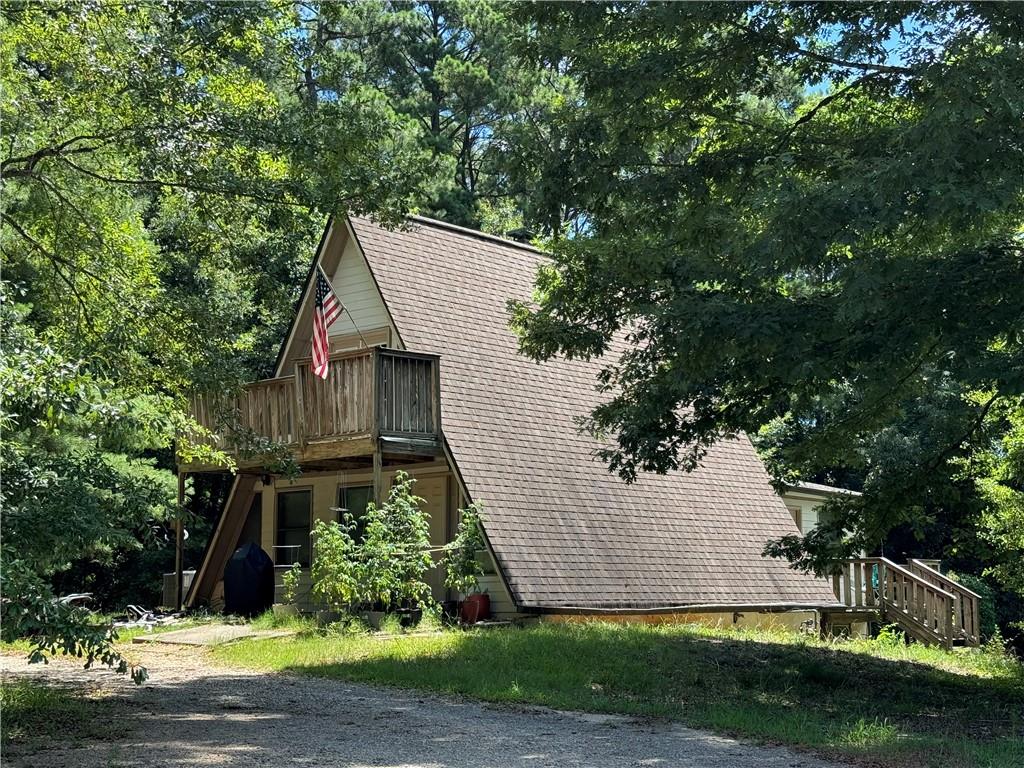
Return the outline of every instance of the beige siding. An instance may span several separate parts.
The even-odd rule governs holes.
[[[821,497],[801,493],[797,491],[790,491],[782,495],[783,499],[792,516],[795,510],[799,510],[800,526],[800,531],[804,536],[817,526],[819,519],[819,507],[824,503],[825,499]]]
[[[726,627],[756,629],[812,630],[818,626],[819,616],[815,610],[796,610],[784,612],[742,611],[716,611],[684,613],[647,613],[617,614],[613,613],[581,614],[544,614],[541,619],[546,622],[563,623],[582,623],[596,621],[617,623],[670,624],[702,624],[714,627]]]
[[[330,278],[336,293],[351,314],[345,313],[328,329],[334,351],[345,347],[350,336],[358,336],[352,317],[366,338],[367,345],[385,343],[393,347],[400,347],[398,335],[390,320],[384,303],[371,274],[365,258],[343,220],[337,220],[331,226],[319,255],[319,263]],[[285,353],[275,375],[290,375],[296,359],[311,355],[311,336],[313,301],[307,284],[292,331],[287,341]]]
[[[333,287],[347,310],[329,329],[329,336],[344,336],[356,333],[356,326],[364,332],[389,327],[390,323],[384,303],[374,282],[365,258],[352,237],[346,243],[337,267],[332,277]]]
[[[511,597],[498,573],[483,574],[479,579],[479,588],[481,592],[486,592],[490,599],[491,616],[495,619],[510,619],[519,616]]]

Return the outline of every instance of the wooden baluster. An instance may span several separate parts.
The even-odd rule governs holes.
[[[844,604],[847,606],[853,606],[854,604],[852,600],[852,587],[850,575],[850,565],[844,562],[843,569]]]
[[[855,562],[852,567],[854,578],[854,585],[855,605],[859,607],[864,606],[862,574],[862,564]]]
[[[952,647],[953,633],[951,625],[952,609],[949,598],[943,595],[940,601],[940,615],[939,630],[944,640],[945,647],[949,649]]]
[[[407,432],[408,396],[408,360],[400,358],[396,360],[396,383],[397,387],[396,398],[396,428],[402,432]]]
[[[862,563],[863,573],[863,578],[865,585],[865,600],[867,606],[875,606],[877,602],[875,594],[875,586],[873,578],[874,569],[872,564],[868,562]]]
[[[348,366],[349,359],[342,359],[334,362],[333,367],[332,391],[333,405],[336,432],[340,434],[346,434],[347,430],[344,421],[342,404],[346,394],[344,384],[344,373]]]
[[[358,360],[344,360],[345,364],[341,370],[341,390],[340,395],[339,410],[342,429],[349,433],[356,432],[356,425],[352,423],[352,416],[351,399],[354,390],[353,385],[353,373],[354,365],[358,363]]]
[[[978,599],[971,596],[971,602],[972,641],[976,644],[980,644],[979,602]]]
[[[395,372],[395,357],[388,357],[383,361],[384,379],[383,385],[385,408],[385,419],[386,429],[393,432],[396,428],[396,419],[397,415],[396,411]]]
[[[837,601],[842,601],[842,596],[840,580],[840,574],[837,572],[832,575],[832,585],[833,591]]]

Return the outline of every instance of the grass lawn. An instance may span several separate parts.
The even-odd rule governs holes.
[[[8,679],[0,687],[0,711],[3,715],[0,730],[3,745],[19,744],[30,747],[51,745],[55,740],[74,742],[80,739],[111,739],[124,733],[125,728],[117,714],[122,711],[120,702],[84,695],[81,691],[68,689],[29,679]]]
[[[297,638],[243,642],[214,649],[214,658],[228,664],[465,695],[489,701],[537,704],[557,708],[666,718],[725,733],[794,746],[871,765],[991,768],[1024,766],[1024,667],[996,653],[961,649],[952,652],[887,641],[824,642],[790,633],[739,632],[684,625],[657,627],[592,623],[489,631],[449,632],[382,639],[367,635],[302,634]]]

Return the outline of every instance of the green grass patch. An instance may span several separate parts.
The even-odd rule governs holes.
[[[0,733],[3,745],[43,745],[57,739],[71,742],[88,738],[110,739],[124,734],[123,719],[115,716],[121,704],[109,699],[90,697],[81,691],[64,688],[28,679],[10,678],[0,684]]]
[[[295,638],[245,642],[216,648],[213,656],[227,664],[466,695],[489,701],[536,704],[557,708],[669,718],[697,727],[794,746],[877,765],[994,768],[1024,765],[1024,671],[1019,663],[993,651],[958,649],[953,652],[892,642],[858,641],[830,643],[786,632],[742,632],[684,625],[658,627],[593,623],[564,625],[544,624],[524,629],[457,632],[381,639],[372,635],[306,633]]]

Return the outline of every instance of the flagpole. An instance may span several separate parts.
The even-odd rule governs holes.
[[[355,320],[348,308],[336,292],[333,296],[338,302],[343,312],[348,315],[348,318],[359,337],[359,341],[361,341],[363,346],[370,348],[370,346],[367,342],[367,338],[363,335],[355,321]],[[323,266],[317,264],[316,268],[324,275],[324,279],[331,288],[332,294],[334,291],[334,286],[331,286],[331,282],[328,278]]]

